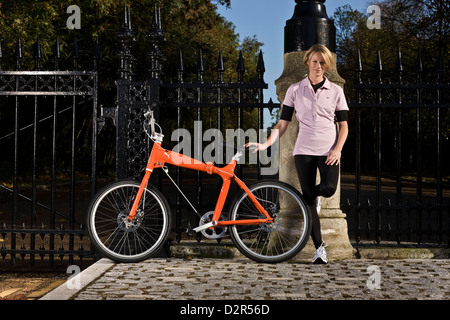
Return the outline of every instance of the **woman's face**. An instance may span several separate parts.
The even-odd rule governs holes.
[[[321,53],[319,52],[315,52],[311,57],[308,63],[309,69],[309,74],[314,76],[315,77],[319,77],[323,76],[323,75],[326,70],[326,66],[325,61]]]

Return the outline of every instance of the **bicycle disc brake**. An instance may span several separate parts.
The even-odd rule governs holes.
[[[226,233],[227,229],[226,227],[215,227],[211,229],[202,230],[201,232],[206,238],[213,239],[218,239],[224,237]],[[210,211],[206,213],[200,218],[199,225],[200,226],[210,222],[212,219],[214,212]],[[223,221],[227,219],[226,218],[224,214],[220,214],[219,221]]]

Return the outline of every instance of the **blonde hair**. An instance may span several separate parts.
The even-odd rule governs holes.
[[[321,44],[315,44],[309,49],[307,51],[303,58],[303,63],[308,67],[307,63],[311,60],[313,54],[317,52],[318,52],[322,55],[325,62],[326,68],[326,70],[331,70],[336,67],[336,62],[330,50],[325,46]]]

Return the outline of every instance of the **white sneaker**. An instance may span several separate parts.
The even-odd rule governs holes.
[[[320,213],[321,207],[321,196],[317,196],[315,200],[315,205],[317,213],[318,214]]]
[[[327,256],[326,251],[325,249],[326,245],[323,241],[322,244],[320,246],[315,252],[312,262],[314,264],[327,264]]]

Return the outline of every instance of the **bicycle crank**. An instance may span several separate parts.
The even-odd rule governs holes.
[[[211,229],[209,228],[214,226],[213,222],[212,224],[212,219],[214,212],[210,211],[206,213],[200,218],[199,227],[192,229],[197,232],[200,231],[203,235],[204,236],[209,239],[217,239],[222,238],[225,236],[227,229],[226,227],[215,227]],[[226,219],[225,215],[221,214],[219,218],[219,221],[225,221]]]

